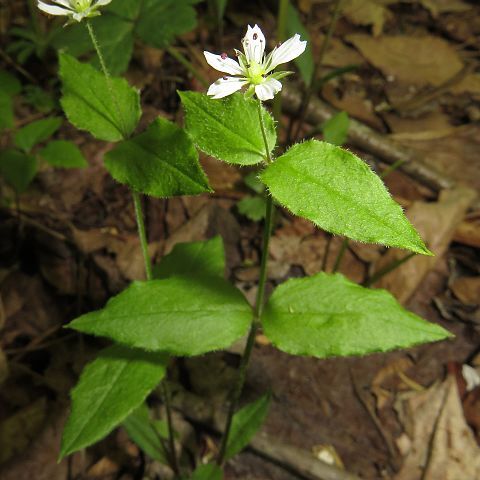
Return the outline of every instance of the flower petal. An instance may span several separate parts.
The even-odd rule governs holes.
[[[113,0],[97,0],[97,1],[94,6],[97,7],[108,5]]]
[[[67,9],[71,9],[73,8],[71,4],[71,0],[52,0],[53,2],[53,3],[66,7]]]
[[[260,28],[256,25],[252,28],[249,24],[246,34],[242,41],[242,43],[245,53],[248,62],[254,61],[259,64],[263,63],[262,62],[265,49],[265,38],[263,33]]]
[[[280,64],[286,63],[292,60],[300,55],[305,51],[307,43],[306,41],[300,41],[300,34],[296,34],[281,45],[273,50],[268,56],[265,62],[265,70],[268,72],[272,70]]]
[[[66,8],[47,4],[39,0],[37,5],[39,9],[48,14],[53,15],[71,15],[72,11]]]
[[[238,63],[234,60],[228,57],[222,58],[222,55],[216,55],[210,52],[204,51],[204,55],[208,64],[220,72],[224,72],[233,75],[243,75],[244,73],[242,69]]]
[[[255,86],[255,93],[259,99],[263,101],[273,99],[276,93],[278,93],[282,88],[282,84],[277,80],[269,76],[262,84]]]
[[[219,79],[215,83],[211,84],[206,94],[215,99],[219,99],[230,95],[239,90],[249,82],[244,78],[228,77],[224,77]]]

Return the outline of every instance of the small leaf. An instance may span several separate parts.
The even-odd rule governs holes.
[[[417,253],[431,255],[417,232],[404,215],[402,208],[393,200],[378,176],[374,174],[367,164],[353,154],[329,143],[312,140],[294,146],[272,164],[268,166],[260,176],[276,200],[297,215],[310,220],[323,229],[329,232],[346,236],[352,239],[364,242],[378,243],[388,246],[408,249]]]
[[[340,146],[346,142],[347,138],[350,121],[349,119],[348,112],[342,111],[337,113],[326,121],[322,126],[322,129],[324,140],[329,143]]]
[[[82,316],[70,323],[69,327],[85,333],[109,337],[115,341],[134,347],[157,351],[162,351],[178,355],[192,356],[228,347],[246,333],[252,319],[252,309],[240,291],[223,279],[216,277],[177,276],[162,280],[155,280],[147,282],[135,282],[120,294],[110,299],[105,308]]]
[[[155,354],[127,348],[122,346],[115,345],[101,351],[97,359],[85,367],[78,383],[71,392],[72,402],[71,413],[64,428],[60,458],[93,444],[106,436],[132,413],[145,399],[165,375],[167,358],[165,355]]]
[[[13,101],[11,96],[0,90],[0,132],[5,129],[13,128],[14,124],[14,118]]]
[[[244,181],[246,185],[256,193],[258,194],[262,194],[265,190],[265,186],[260,180],[258,177],[258,172],[251,172],[243,178]]]
[[[49,142],[39,153],[40,157],[54,167],[69,168],[84,168],[89,165],[79,148],[71,142],[62,140]]]
[[[309,85],[312,79],[314,69],[314,65],[313,52],[312,54],[310,35],[302,22],[298,12],[291,2],[288,2],[288,12],[286,22],[286,29],[289,36],[292,36],[296,34],[300,34],[302,40],[307,40],[307,46],[305,52],[294,60],[299,70],[305,84]]]
[[[21,84],[15,76],[4,70],[0,70],[0,91],[11,97],[12,97],[20,93],[22,88]]]
[[[136,24],[136,34],[146,43],[157,48],[163,49],[169,46],[176,37],[192,30],[196,27],[196,12],[193,6],[198,0],[143,0],[141,11]]]
[[[246,197],[241,200],[237,203],[237,207],[240,213],[248,218],[253,221],[259,221],[265,217],[266,209],[266,199],[262,196],[256,196],[254,197]]]
[[[67,117],[72,124],[78,128],[89,131],[96,138],[108,141],[118,141],[131,135],[137,126],[141,113],[138,91],[131,87],[123,78],[111,78],[107,80],[104,75],[90,65],[81,63],[74,58],[66,54],[60,54],[60,76],[63,82],[61,103]]]
[[[26,190],[35,176],[37,171],[37,162],[35,157],[29,155],[13,149],[11,149],[0,152],[0,173],[11,186],[15,189],[17,193],[21,193]]]
[[[340,274],[321,273],[312,277],[299,279],[292,279],[277,287],[266,305],[262,318],[265,335],[281,350],[294,355],[309,355],[321,358],[336,356],[363,355],[374,352],[382,352],[398,348],[404,348],[423,343],[441,340],[450,337],[450,333],[438,325],[426,321],[403,308],[390,293],[385,290],[364,288],[348,280]]]
[[[166,119],[158,118],[149,127],[145,132],[131,139],[122,142],[105,155],[105,164],[112,177],[121,183],[128,185],[137,191],[157,197],[169,197],[179,195],[192,195],[211,191],[206,177],[198,161],[198,154],[192,142],[183,129]]]
[[[151,458],[163,464],[168,465],[168,461],[162,444],[160,438],[166,438],[164,432],[165,428],[159,428],[159,426],[166,426],[165,422],[160,423],[151,421],[149,410],[147,405],[144,403],[134,411],[122,424],[132,441],[145,453]]]
[[[221,236],[217,236],[209,240],[196,242],[180,243],[175,245],[170,253],[164,256],[161,260],[159,264],[154,266],[154,277],[157,279],[164,279],[176,275],[182,275],[191,274],[224,278],[225,272],[225,254],[223,242]]]
[[[14,137],[15,145],[26,152],[29,153],[35,145],[48,139],[56,132],[62,123],[62,119],[58,117],[51,117],[32,122],[29,124],[17,131]]]
[[[24,88],[24,92],[23,97],[27,103],[34,107],[37,111],[45,114],[51,112],[56,106],[56,101],[51,93],[35,85],[26,85]]]
[[[211,463],[209,464],[203,465],[197,468],[187,480],[223,480],[223,471],[217,464]]]
[[[247,405],[234,414],[232,425],[226,450],[225,458],[230,459],[248,445],[250,441],[262,425],[267,415],[270,402],[270,395],[268,394],[261,397],[257,400]]]
[[[265,148],[260,126],[257,103],[253,100],[245,98],[241,93],[234,94],[224,99],[213,99],[204,94],[193,92],[179,92],[185,111],[186,129],[199,149],[211,156],[229,163],[243,165],[251,165],[259,163],[265,159]],[[276,142],[276,134],[273,120],[267,111],[262,108],[263,119],[266,130],[269,149],[272,152]]]

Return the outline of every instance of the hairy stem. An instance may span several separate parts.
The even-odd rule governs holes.
[[[146,277],[149,281],[153,279],[153,273],[151,261],[148,250],[148,244],[144,218],[141,202],[140,193],[132,191],[137,227],[144,260]],[[172,419],[172,412],[169,388],[167,383],[163,380],[162,387],[165,407],[167,414],[167,420],[169,436],[170,456],[170,465],[175,474],[180,475],[175,448],[174,439],[174,433]],[[111,81],[111,77],[95,34],[91,24],[88,20],[86,24],[88,32],[97,55],[112,99],[118,111],[119,119],[123,120],[117,99],[114,93]],[[122,133],[125,141],[128,137],[125,128]]]
[[[369,287],[378,281],[383,277],[397,268],[409,260],[417,254],[412,252],[399,259],[393,261],[377,272],[363,283],[363,286]]]
[[[260,267],[258,289],[254,309],[254,316],[239,368],[237,380],[233,389],[225,427],[217,459],[217,464],[221,466],[224,462],[233,418],[245,383],[247,370],[254,344],[256,333],[258,329],[261,316],[263,311],[265,298],[265,290],[267,275],[268,253],[274,214],[273,198],[266,192],[266,211],[263,235],[262,255]],[[259,99],[258,104],[259,121],[265,146],[265,157],[267,164],[272,162],[263,119],[261,102]]]
[[[192,74],[194,78],[200,82],[203,87],[208,87],[209,83],[203,74],[197,69],[194,66],[181,52],[178,48],[177,48],[171,46],[167,48],[168,53],[173,57],[181,64]]]

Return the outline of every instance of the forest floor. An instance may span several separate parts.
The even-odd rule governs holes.
[[[346,2],[323,61],[323,73],[355,64],[355,68],[325,83],[319,93],[318,111],[329,105],[368,127],[364,139],[353,133],[345,145],[381,172],[407,151],[412,163],[434,171],[431,182],[403,165],[386,177],[386,184],[437,256],[430,258],[413,257],[373,285],[389,289],[408,309],[456,334],[454,339],[407,350],[356,358],[322,360],[289,356],[273,348],[261,333],[257,337],[244,395],[245,403],[270,389],[273,401],[262,435],[278,447],[328,461],[364,479],[429,480],[448,478],[474,480],[480,456],[480,387],[467,384],[461,370],[465,364],[480,370],[480,210],[476,193],[480,187],[480,6],[477,2],[429,0]],[[121,428],[92,448],[57,464],[61,433],[69,405],[68,394],[82,369],[104,343],[61,328],[79,314],[103,306],[107,299],[144,274],[141,250],[136,235],[134,212],[129,190],[113,181],[103,166],[103,154],[112,147],[64,124],[56,137],[75,141],[90,163],[83,171],[43,168],[27,192],[20,196],[19,209],[2,206],[0,213],[0,355],[0,479],[5,480],[115,479],[166,478],[160,465],[146,460]],[[204,240],[220,233],[225,242],[229,277],[253,301],[258,276],[262,225],[243,216],[236,206],[241,199],[254,194],[242,179],[249,173],[205,157],[200,158],[216,194],[165,200],[144,199],[151,253],[157,260],[179,242]],[[226,352],[178,360],[170,366],[177,425],[186,454],[197,444],[204,460],[213,457],[217,437],[215,429],[225,414],[223,406],[239,360],[240,344]],[[343,240],[318,230],[310,223],[279,210],[271,245],[268,289],[291,277],[332,270]],[[142,91],[143,125],[160,115],[183,121],[176,90],[203,90],[202,86],[166,52],[138,46],[126,77]],[[300,454],[294,462],[286,454],[264,451],[260,441],[227,464],[226,479],[267,479],[322,478],[306,471]],[[223,49],[236,47],[247,23],[259,23],[269,39],[275,38],[275,8],[231,1],[226,13]],[[405,253],[351,241],[338,271],[360,283]],[[218,76],[202,61],[202,50],[216,51],[215,36],[201,13],[198,28],[180,39],[178,47],[210,82]],[[313,52],[319,52],[329,22],[332,1],[301,0],[298,5],[312,38]],[[44,68],[40,80],[45,88],[57,69],[54,54],[45,65],[34,61],[24,66],[35,75]],[[283,125],[291,122],[292,98],[303,90],[300,82],[292,79],[284,99]],[[19,103],[16,114],[20,124],[36,115],[30,106]],[[4,33],[18,20],[3,25]],[[306,119],[315,122],[315,112]]]

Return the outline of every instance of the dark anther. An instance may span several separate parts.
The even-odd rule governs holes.
[[[282,43],[280,40],[277,44],[277,48],[281,46],[282,44]]]
[[[257,40],[258,36],[257,33],[254,33],[253,36],[253,40]]]
[[[267,74],[262,74],[262,77],[265,78],[267,77]]]
[[[226,80],[224,81],[228,80],[228,77],[226,76],[221,77],[224,79],[222,80]]]
[[[246,67],[247,69],[250,68],[251,65],[250,64],[246,64]]]
[[[220,56],[222,60],[224,60],[228,57],[227,53],[223,52]]]

